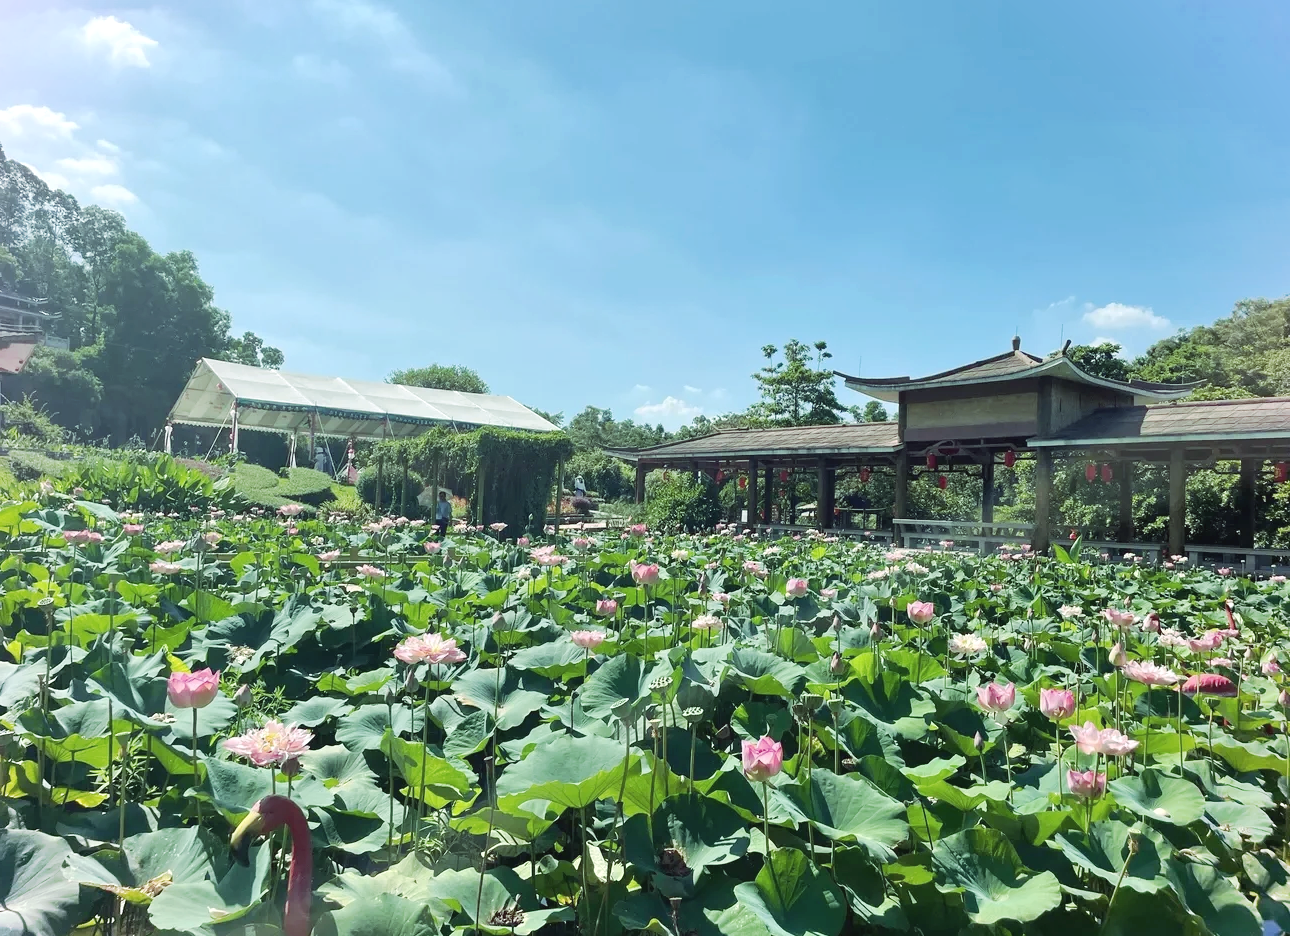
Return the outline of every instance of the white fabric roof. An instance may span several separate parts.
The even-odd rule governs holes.
[[[205,358],[201,359],[168,417],[175,423],[219,427],[231,425],[232,404],[237,403],[239,428],[284,433],[309,431],[312,419],[314,432],[319,435],[376,439],[416,435],[437,424],[463,427],[492,426],[544,432],[558,430],[553,424],[509,397],[290,373]]]

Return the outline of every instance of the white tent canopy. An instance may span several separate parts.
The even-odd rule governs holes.
[[[377,439],[414,436],[439,425],[470,429],[483,425],[543,432],[556,431],[557,427],[510,397],[423,388],[402,385],[298,374],[202,358],[169,414],[169,422],[190,425],[239,428],[280,433],[305,433],[344,438]]]

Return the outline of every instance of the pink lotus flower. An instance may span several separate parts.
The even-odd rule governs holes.
[[[137,536],[142,534],[145,528],[143,524],[125,523],[122,527],[122,532],[128,536]]]
[[[591,540],[585,537],[578,537],[571,540],[571,544],[577,551],[584,551],[591,546]]]
[[[530,545],[530,541],[529,537],[525,536],[520,536],[516,541],[516,545],[520,547],[526,547]]]
[[[1108,608],[1103,611],[1103,617],[1114,626],[1120,629],[1127,629],[1133,625],[1136,619],[1136,615],[1130,610],[1125,610],[1113,608]]]
[[[1104,754],[1110,756],[1122,756],[1136,749],[1138,742],[1131,740],[1113,728],[1099,729],[1090,721],[1086,721],[1083,726],[1072,725],[1069,729],[1080,752],[1086,754]]]
[[[165,541],[156,545],[154,551],[162,555],[170,555],[178,552],[184,548],[186,542],[179,540],[174,540],[170,541]]]
[[[629,526],[627,532],[632,535],[639,536],[644,536],[648,531],[646,524],[634,524]]]
[[[764,736],[756,741],[746,740],[742,741],[742,764],[744,772],[750,781],[765,782],[782,771],[783,749],[781,744],[772,740],[769,736]]]
[[[1180,681],[1181,677],[1169,669],[1153,662],[1133,661],[1122,666],[1122,673],[1129,679],[1151,687],[1173,685]]]
[[[909,620],[914,624],[920,626],[927,624],[935,617],[935,608],[933,602],[921,601],[915,601],[908,604],[906,611]]]
[[[223,537],[219,531],[209,531],[202,535],[202,540],[209,546],[214,546],[218,544]]]
[[[1180,690],[1186,695],[1209,695],[1223,697],[1234,697],[1238,694],[1236,685],[1229,677],[1219,674],[1207,673],[1190,676],[1183,684]]]
[[[1281,668],[1277,659],[1275,656],[1271,656],[1262,663],[1261,668],[1263,675],[1270,677],[1281,673]]]
[[[489,529],[496,533],[501,533],[509,526],[503,522],[495,522],[490,524],[489,525]]]
[[[807,580],[802,578],[791,578],[786,581],[785,590],[786,595],[791,598],[800,598],[806,595],[809,590],[809,584]]]
[[[218,694],[220,673],[208,668],[190,673],[174,672],[168,677],[167,690],[169,700],[174,708],[203,708],[210,704]]]
[[[731,600],[731,595],[724,592],[714,592],[711,596],[712,600],[724,606],[728,606]]]
[[[722,621],[714,615],[705,615],[698,616],[694,619],[691,626],[694,630],[702,632],[710,632],[720,630],[724,626]]]
[[[632,563],[630,567],[632,576],[635,582],[640,585],[652,585],[657,584],[660,579],[660,570],[657,564]]]
[[[431,540],[424,541],[424,549],[427,554],[432,555],[439,553],[443,545],[439,541]]]
[[[401,661],[410,664],[425,662],[430,664],[459,663],[466,659],[465,653],[457,647],[455,639],[445,638],[440,633],[431,633],[425,635],[408,637],[395,648],[394,655]]]
[[[820,591],[821,597],[827,600],[831,600],[837,597],[839,591],[835,588],[825,588]]]
[[[355,571],[360,575],[367,578],[378,579],[384,579],[387,575],[386,571],[378,567],[368,564],[358,565]]]
[[[1230,577],[1233,573],[1233,569],[1229,567],[1221,567],[1216,569],[1216,573],[1221,577]]]
[[[1127,655],[1122,644],[1117,642],[1111,649],[1108,655],[1108,660],[1112,666],[1121,667],[1125,665],[1128,661]]]
[[[301,504],[293,503],[288,503],[278,508],[277,513],[281,516],[288,518],[292,518],[300,514],[305,509]]]
[[[596,649],[604,640],[606,636],[604,632],[591,630],[576,630],[571,633],[572,642],[577,646],[585,650],[592,651]]]
[[[1001,583],[992,583],[989,587],[991,592],[995,594],[1001,593],[1004,589],[1004,585]]]
[[[743,563],[743,570],[749,573],[756,574],[762,571],[762,567],[759,562],[751,560],[745,560]]]
[[[1105,792],[1107,777],[1106,773],[1090,770],[1082,773],[1075,770],[1067,770],[1067,781],[1070,791],[1074,796],[1085,799],[1093,799],[1100,798]]]
[[[1287,577],[1283,575],[1273,575],[1268,580],[1270,584],[1278,585],[1286,583]]]
[[[151,563],[149,567],[153,573],[164,575],[172,575],[177,574],[183,571],[182,564],[158,560]]]
[[[68,530],[63,532],[63,537],[66,543],[77,545],[87,545],[95,543],[101,543],[104,538],[102,534],[91,530]]]
[[[1016,686],[1011,682],[1004,685],[992,682],[978,688],[977,693],[978,704],[982,709],[995,714],[1004,712],[1011,708],[1015,702]]]
[[[1198,637],[1187,639],[1187,646],[1194,653],[1214,651],[1223,643],[1224,633],[1217,630],[1210,630]]]
[[[252,730],[223,742],[222,746],[231,753],[245,758],[260,767],[274,766],[304,753],[313,739],[312,733],[295,725],[285,725],[275,720],[269,720],[260,728]]]
[[[340,558],[341,553],[338,549],[318,553],[317,558],[320,562],[327,563],[333,562]]]
[[[1073,691],[1062,689],[1039,689],[1040,710],[1045,716],[1054,721],[1061,721],[1074,715],[1076,708],[1076,700]]]
[[[617,613],[618,607],[617,601],[613,599],[600,599],[596,601],[595,610],[595,614],[600,617],[612,617]]]

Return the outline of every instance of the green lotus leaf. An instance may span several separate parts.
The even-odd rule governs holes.
[[[886,862],[895,859],[894,848],[908,839],[910,830],[906,817],[906,808],[901,802],[883,793],[870,781],[857,775],[837,775],[826,769],[815,768],[808,777],[803,774],[797,783],[783,787],[798,805],[800,810],[819,831],[837,842],[854,843],[864,849],[877,861]]]
[[[9,829],[0,834],[0,932],[36,936],[71,932],[81,921],[80,892],[78,884],[63,874],[63,863],[73,855],[71,849],[63,839],[36,831]]]
[[[246,867],[234,862],[217,882],[209,879],[171,884],[151,901],[148,909],[149,920],[157,929],[206,936],[214,923],[235,921],[244,917],[260,905],[267,884],[270,861],[270,850],[265,844],[252,847],[250,863]]]
[[[325,696],[313,696],[298,702],[279,718],[285,724],[294,724],[304,727],[313,728],[329,720],[342,717],[353,710],[352,706],[337,698]]]
[[[1164,874],[1166,860],[1172,852],[1171,846],[1155,831],[1147,828],[1135,828],[1116,820],[1108,820],[1092,824],[1087,835],[1081,830],[1055,836],[1054,842],[1072,863],[1114,885],[1124,874],[1121,886],[1151,894],[1170,885]],[[1137,853],[1130,855],[1130,840],[1136,840]]]
[[[378,703],[361,706],[339,718],[335,732],[335,739],[349,750],[357,752],[378,749],[386,732],[392,728],[395,734],[402,735],[416,731],[421,726],[419,717],[402,704],[392,706],[392,722],[390,706]]]
[[[692,886],[696,877],[704,868],[727,864],[746,854],[751,839],[744,819],[729,806],[698,794],[681,794],[664,801],[653,814],[651,839],[649,818],[641,814],[631,817],[625,826],[626,858],[633,868],[652,873],[660,890],[667,891],[669,882],[683,880]]]
[[[993,926],[1005,921],[1030,922],[1061,905],[1062,891],[1056,877],[1048,870],[1029,876],[1013,847],[1001,832],[979,826],[938,841],[930,859],[936,874],[936,887],[942,891],[961,894],[965,911],[974,923]]]
[[[1156,768],[1144,768],[1139,775],[1119,778],[1110,782],[1108,788],[1120,805],[1145,818],[1180,826],[1186,826],[1201,819],[1205,810],[1205,797],[1191,780],[1166,775]]]
[[[789,697],[797,695],[805,681],[805,670],[796,664],[762,651],[745,648],[739,648],[731,653],[726,679],[738,681],[748,692],[759,695]]]
[[[650,695],[649,684],[652,677],[638,657],[630,654],[621,654],[611,658],[593,672],[579,690],[578,695],[584,713],[591,717],[606,720],[623,718],[641,712],[648,703]]]
[[[436,917],[436,907],[442,908],[442,904],[420,900],[410,900],[392,893],[374,893],[349,902],[340,909],[326,912],[318,919],[313,931],[317,936],[438,936],[447,915]]]
[[[476,669],[459,677],[454,681],[452,691],[454,696],[461,704],[476,708],[495,718],[498,730],[505,731],[517,728],[531,715],[540,710],[547,700],[547,693],[525,687],[518,673],[508,669],[499,674],[494,669]]]
[[[625,754],[623,745],[605,738],[595,737],[578,738],[565,735],[537,747],[523,760],[506,768],[498,779],[497,792],[503,806],[517,807],[530,800],[545,800],[564,808],[580,809],[602,798],[616,794],[622,782]],[[628,770],[639,769],[639,757],[634,754],[627,766]]]
[[[1231,880],[1216,868],[1171,859],[1167,865],[1166,873],[1177,897],[1190,914],[1201,921],[1208,932],[1221,936],[1259,936],[1264,931],[1257,914]]]
[[[838,936],[846,922],[847,912],[845,900],[831,877],[802,852],[792,848],[780,848],[773,851],[754,881],[737,885],[734,890],[739,902],[759,920],[774,936]]]

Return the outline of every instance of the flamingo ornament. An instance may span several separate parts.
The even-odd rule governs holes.
[[[236,860],[245,865],[249,863],[249,847],[256,838],[267,835],[285,825],[290,830],[292,842],[291,861],[283,920],[284,936],[309,936],[312,886],[312,851],[311,836],[306,819],[299,806],[287,797],[271,795],[262,798],[255,804],[233,833],[230,842]]]

